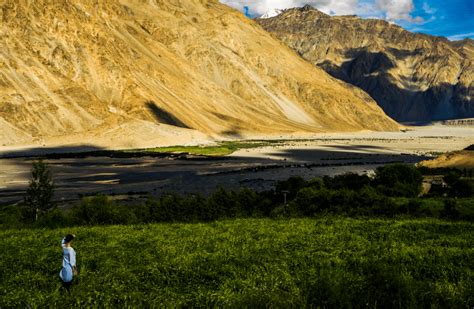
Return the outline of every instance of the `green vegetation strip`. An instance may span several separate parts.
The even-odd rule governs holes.
[[[125,152],[141,152],[164,153],[183,153],[195,155],[206,156],[224,156],[229,155],[240,149],[257,148],[267,146],[274,143],[263,141],[249,141],[245,142],[237,141],[231,141],[227,142],[221,142],[215,145],[189,146],[181,146],[161,147],[144,149],[132,150]]]
[[[451,222],[434,219],[398,220],[370,219],[366,220],[334,217],[324,217],[317,219],[274,220],[268,219],[242,219],[204,224],[165,224],[93,227],[78,227],[71,229],[30,229],[0,231],[1,307],[173,307],[177,306],[258,307],[329,307],[410,308],[415,307],[472,308],[474,304],[473,286],[474,236],[473,224],[468,222]],[[77,252],[79,275],[69,296],[61,289],[58,274],[61,267],[60,238],[67,233],[75,233],[77,237],[73,244]]]

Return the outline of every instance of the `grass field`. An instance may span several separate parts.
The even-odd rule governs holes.
[[[152,306],[295,307],[315,306],[330,307],[408,308],[413,307],[456,308],[471,308],[474,304],[474,276],[472,267],[474,263],[474,224],[467,222],[451,222],[434,219],[356,219],[331,217],[316,219],[243,219],[203,224],[165,224],[98,227],[82,227],[52,230],[43,229],[0,230],[0,270],[0,307],[148,307]],[[70,295],[61,290],[58,275],[61,265],[60,238],[67,233],[76,233],[77,239],[72,243],[77,252],[79,275]]]

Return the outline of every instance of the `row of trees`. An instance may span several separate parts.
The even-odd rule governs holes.
[[[339,214],[353,216],[392,216],[400,214],[409,215],[434,215],[421,209],[421,203],[417,197],[420,192],[423,178],[420,170],[411,165],[395,164],[378,168],[374,178],[352,173],[330,177],[317,178],[307,181],[299,177],[293,177],[285,181],[278,182],[274,190],[263,192],[256,192],[245,188],[236,192],[219,189],[207,198],[199,195],[180,196],[176,194],[165,194],[158,198],[150,198],[144,203],[132,206],[118,204],[108,197],[100,196],[84,198],[81,204],[74,207],[68,213],[55,208],[52,199],[54,192],[54,185],[50,171],[41,160],[33,164],[32,179],[23,206],[19,207],[11,207],[0,215],[0,222],[19,221],[27,224],[36,221],[38,225],[52,226],[143,223],[154,222],[191,222],[210,221],[223,218],[250,217],[288,217],[313,216],[321,214]],[[455,200],[446,200],[444,208],[438,215],[447,218],[455,219],[460,217]],[[454,185],[461,180],[447,172],[446,181]],[[405,198],[406,202],[398,203],[396,199]]]

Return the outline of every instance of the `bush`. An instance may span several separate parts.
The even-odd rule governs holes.
[[[379,191],[388,196],[397,197],[417,197],[421,191],[423,178],[420,171],[414,166],[403,164],[393,164],[377,168],[375,178],[373,182],[374,185]]]
[[[281,196],[286,192],[287,192],[287,200],[290,201],[294,199],[299,191],[305,187],[307,183],[306,182],[303,178],[299,177],[290,177],[288,180],[284,181],[279,181],[276,185],[275,190],[277,194]]]
[[[460,179],[455,182],[455,183],[451,185],[451,192],[453,196],[460,197],[470,197],[474,196],[474,183],[472,180],[464,179]]]
[[[444,202],[444,206],[441,212],[440,213],[440,217],[448,219],[455,219],[459,218],[460,214],[458,209],[457,208],[457,204],[456,200],[452,199],[446,199]]]
[[[418,214],[421,208],[422,203],[418,200],[414,199],[412,199],[408,202],[407,207],[407,214],[409,215],[413,215]]]
[[[394,201],[376,190],[372,187],[367,186],[356,192],[353,198],[353,207],[350,213],[352,215],[374,215],[393,216],[396,212],[396,205]]]
[[[406,214],[411,216],[416,215],[421,215],[421,211],[422,203],[420,200],[413,198],[411,199],[410,199],[405,202],[399,207],[398,212],[402,214]]]
[[[444,182],[449,186],[451,187],[459,180],[461,176],[461,172],[458,170],[451,170],[447,172],[447,173],[443,178]]]
[[[306,216],[313,216],[319,213],[321,213],[327,210],[331,207],[331,191],[326,189],[322,189],[318,190],[313,188],[305,188],[300,190],[297,194],[295,199],[291,203],[289,207],[289,213],[293,215]]]
[[[73,208],[71,212],[71,215],[75,222],[80,225],[90,225],[113,224],[124,224],[136,221],[136,218],[133,212],[129,211],[123,206],[116,205],[109,197],[102,195],[84,198],[80,205]]]
[[[355,173],[347,173],[342,175],[338,175],[332,178],[327,176],[323,178],[324,180],[324,184],[327,188],[337,190],[341,189],[358,190],[362,189],[365,186],[370,185],[371,179],[366,175],[359,175]]]
[[[23,218],[21,210],[17,205],[10,205],[6,206],[2,206],[0,209],[0,225],[3,227],[16,227],[20,226]]]
[[[156,222],[167,222],[178,221],[182,219],[180,216],[182,207],[183,198],[182,198],[176,194],[167,194],[161,196],[158,201],[150,198],[147,202],[150,211],[150,215],[151,221]]]
[[[222,188],[220,188],[210,196],[207,201],[207,213],[205,217],[206,220],[215,220],[220,218],[229,217],[235,217],[238,211],[238,205],[233,192],[229,192]]]
[[[240,217],[259,217],[268,216],[271,211],[271,202],[265,198],[263,194],[259,194],[256,192],[247,188],[244,188],[237,192],[236,197],[235,195],[238,205],[238,211],[237,215]]]
[[[184,212],[181,215],[181,221],[186,222],[205,221],[209,220],[207,213],[207,200],[199,194],[195,195],[189,196],[183,199],[182,204],[182,208]]]
[[[37,222],[36,225],[41,227],[56,228],[65,227],[71,224],[70,219],[64,212],[57,208],[53,208],[53,209],[48,211],[41,216]]]
[[[321,190],[324,186],[324,182],[323,179],[319,178],[314,178],[306,183],[306,187],[308,187],[319,190],[320,188]]]

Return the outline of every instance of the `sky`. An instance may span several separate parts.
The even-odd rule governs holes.
[[[448,37],[451,40],[458,40],[466,38],[470,38],[474,39],[474,0],[360,0],[219,0],[222,2],[244,12],[244,7],[247,6],[252,17],[260,16],[270,9],[281,9],[304,6],[305,4],[309,4],[318,9],[330,15],[350,15],[355,14],[365,18],[380,18],[397,24],[410,31]]]

